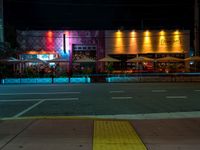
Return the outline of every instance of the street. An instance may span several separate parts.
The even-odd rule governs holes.
[[[31,117],[37,117],[52,116],[50,117],[67,116],[111,116],[119,115],[123,120],[123,116],[146,116],[148,119],[148,114],[150,118],[152,114],[158,114],[157,117],[162,117],[162,113],[165,118],[167,113],[171,116],[178,114],[190,114],[200,116],[200,103],[199,99],[200,95],[200,83],[118,83],[108,84],[100,83],[98,84],[56,84],[50,85],[46,84],[28,85],[24,84],[18,85],[0,85],[0,118],[3,119],[8,118]]]
[[[86,150],[115,149],[120,149],[125,150],[129,149],[146,150],[164,150],[168,149],[173,150],[199,150],[200,108],[199,96],[200,96],[200,83],[122,83],[108,84],[103,83],[99,84],[42,84],[0,85],[0,150],[25,149],[25,150],[44,149],[68,149],[77,150],[81,149]]]

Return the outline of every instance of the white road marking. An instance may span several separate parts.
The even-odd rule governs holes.
[[[122,90],[118,90],[120,91],[110,91],[110,93],[124,93],[124,91]]]
[[[71,101],[75,100],[79,100],[79,98],[56,98],[58,99],[54,98],[52,99],[46,99],[46,101],[64,101],[71,100]]]
[[[167,99],[187,99],[189,97],[185,96],[166,96]]]
[[[36,107],[42,103],[46,101],[51,101],[58,100],[58,99],[40,99],[40,101],[31,106],[19,113],[12,117],[15,118],[19,117],[31,110]],[[59,100],[64,100],[62,101],[69,100],[78,100],[78,98],[63,98],[59,99]]]
[[[42,100],[38,102],[31,106],[19,113],[12,117],[15,118],[19,117],[26,113],[32,109],[36,107],[45,101],[46,100]]]
[[[134,97],[112,97],[112,99],[132,99]]]
[[[0,100],[0,102],[18,102],[33,101],[42,101],[40,100],[49,101],[60,101],[75,100],[79,100],[79,98],[55,98],[49,99],[50,98],[46,99],[20,99],[16,100],[18,99],[4,100]]]
[[[200,92],[200,90],[193,90],[196,92]]]
[[[167,90],[152,90],[152,92],[159,93],[167,92]]]
[[[32,101],[40,101],[42,99],[20,99],[18,100],[0,100],[0,102],[19,102]]]
[[[1,93],[0,96],[13,95],[47,95],[60,94],[80,94],[80,92],[48,92],[50,93],[47,92],[45,93]]]

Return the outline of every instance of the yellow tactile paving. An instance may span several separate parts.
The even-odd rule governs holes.
[[[94,129],[93,146],[93,150],[146,150],[146,148],[131,125],[128,121],[95,121],[94,124]]]

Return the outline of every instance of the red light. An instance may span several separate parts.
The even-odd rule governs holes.
[[[48,37],[52,37],[53,36],[53,32],[52,31],[48,31],[47,34]]]
[[[46,46],[47,50],[53,50],[54,48],[54,43],[53,32],[52,31],[48,31],[47,33],[46,31]]]
[[[69,36],[69,32],[67,31],[66,31],[63,33],[67,36]]]

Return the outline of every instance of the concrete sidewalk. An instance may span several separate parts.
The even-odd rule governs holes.
[[[56,150],[118,150],[116,149],[125,150],[196,150],[200,150],[200,119],[192,119],[148,120],[95,120],[52,119],[34,119],[32,120],[14,120],[0,121],[0,150]]]

